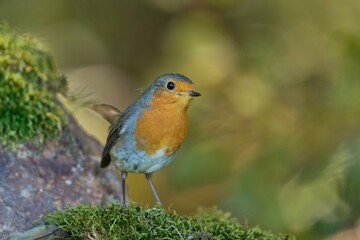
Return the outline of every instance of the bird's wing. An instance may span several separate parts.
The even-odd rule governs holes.
[[[122,112],[115,107],[111,105],[105,104],[95,104],[90,107],[90,108],[99,114],[106,120],[111,124],[110,129],[109,135],[108,135],[106,143],[102,153],[101,162],[100,166],[103,168],[107,167],[110,163],[111,162],[110,151],[111,149],[119,138],[120,132],[122,126],[120,118],[121,118]],[[117,124],[117,119],[119,122],[119,124]]]
[[[122,141],[123,139],[120,133],[123,127],[125,122],[128,121],[129,117],[133,115],[134,114],[136,110],[134,109],[140,109],[144,108],[143,104],[144,103],[136,101],[132,106],[133,107],[128,107],[125,111],[121,113],[120,111],[115,108],[109,105],[105,106],[110,106],[109,110],[110,109],[114,110],[116,112],[114,109],[116,109],[119,114],[118,116],[117,114],[117,120],[112,122],[113,124],[111,125],[109,135],[108,135],[106,143],[102,153],[101,162],[101,167],[104,168],[108,166],[110,164],[111,160],[110,152],[112,148],[118,141]]]
[[[121,119],[118,119],[118,122],[112,125],[110,129],[109,135],[108,135],[106,143],[102,153],[101,162],[100,166],[103,168],[107,167],[110,163],[111,162],[110,151],[115,144],[118,139],[119,141],[120,135],[120,131],[122,127],[122,124]]]

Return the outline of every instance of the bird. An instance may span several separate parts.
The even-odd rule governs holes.
[[[147,180],[155,197],[158,204],[163,205],[153,183],[152,178],[153,173],[167,166],[175,157],[187,134],[188,126],[188,119],[187,112],[193,97],[198,97],[202,95],[195,90],[195,84],[187,77],[181,74],[175,73],[169,73],[160,76],[154,80],[152,84],[130,105],[122,112],[114,107],[104,104],[92,107],[104,116],[104,112],[101,113],[102,109],[108,110],[111,114],[105,118],[112,123],[101,157],[100,168],[106,168],[112,161],[121,174],[122,200],[122,206],[127,207],[126,198],[126,180],[128,173],[145,174]]]

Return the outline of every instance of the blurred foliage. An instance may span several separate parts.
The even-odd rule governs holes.
[[[45,217],[45,221],[71,233],[71,238],[92,239],[134,239],[138,240],[145,239],[212,239],[220,239],[275,240],[287,240],[296,239],[292,236],[287,234],[276,234],[256,228],[250,228],[239,225],[236,219],[230,218],[229,214],[216,209],[202,210],[198,216],[190,217],[185,217],[178,215],[174,210],[167,210],[161,207],[151,208],[145,208],[131,204],[128,208],[124,208],[119,204],[114,204],[102,208],[95,206],[85,206],[69,207],[63,212],[58,211]]]
[[[31,140],[40,144],[46,139],[59,136],[63,122],[63,115],[62,110],[55,104],[55,94],[59,91],[65,91],[66,87],[66,80],[59,78],[55,62],[51,54],[36,40],[29,36],[19,36],[4,23],[0,25],[0,129],[0,141],[3,145],[13,148],[18,144]]]
[[[160,194],[179,211],[186,212],[193,211],[199,205],[219,204],[242,220],[268,228],[297,233],[301,239],[320,239],[356,225],[360,211],[358,195],[360,191],[359,171],[360,87],[360,13],[360,5],[356,0],[334,1],[298,1],[194,0],[104,1],[68,1],[54,0],[46,3],[34,0],[2,0],[0,4],[0,15],[15,26],[42,36],[52,46],[62,68],[69,77],[70,85],[87,86],[99,103],[113,103],[123,109],[141,93],[137,89],[144,88],[157,76],[166,72],[179,72],[191,78],[203,96],[192,103],[189,114],[191,122],[188,138],[174,162],[156,175],[161,181]],[[139,180],[136,187],[130,183],[130,192],[135,199],[144,198],[146,203],[152,199],[147,185]],[[88,131],[93,133],[100,127],[106,134],[106,126],[96,127],[92,124]],[[88,121],[89,115],[81,120]]]

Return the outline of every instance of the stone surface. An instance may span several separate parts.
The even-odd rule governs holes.
[[[8,239],[39,224],[38,220],[48,213],[66,206],[90,203],[99,205],[120,199],[121,190],[118,177],[114,168],[101,170],[99,165],[102,146],[96,141],[85,133],[76,123],[72,117],[68,115],[69,126],[64,128],[60,139],[45,142],[44,146],[38,147],[29,143],[21,145],[14,151],[5,150],[0,144],[0,239]]]
[[[70,235],[70,234],[63,230],[51,225],[40,225],[26,232],[16,236],[10,239],[13,240],[30,240],[28,239],[35,240],[60,239],[71,236]]]

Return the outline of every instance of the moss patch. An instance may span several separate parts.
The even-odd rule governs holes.
[[[283,234],[276,234],[256,228],[249,228],[240,224],[228,214],[216,209],[206,210],[201,210],[195,217],[185,217],[178,215],[174,210],[166,210],[160,207],[152,208],[145,208],[131,204],[127,209],[123,208],[118,204],[113,204],[103,208],[96,206],[87,206],[69,207],[63,212],[57,212],[49,215],[44,219],[49,223],[59,227],[64,230],[71,233],[73,239],[135,239],[184,239],[189,240],[194,239],[255,239],[259,240],[264,239],[280,240],[287,239],[296,239],[292,236]]]
[[[30,36],[22,36],[13,31],[5,23],[0,23],[0,143],[8,147],[14,148],[17,144],[30,140],[36,142],[41,143],[46,139],[53,138],[60,135],[63,122],[63,114],[61,109],[55,102],[56,93],[60,91],[65,91],[66,85],[66,81],[59,77],[58,71],[53,57],[45,47],[38,41]]]

